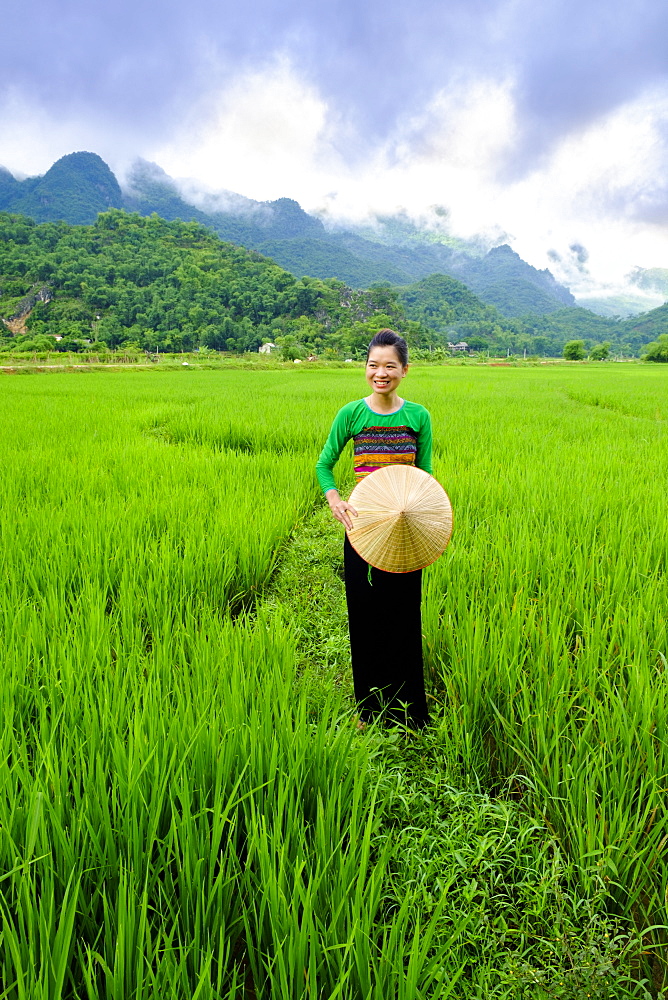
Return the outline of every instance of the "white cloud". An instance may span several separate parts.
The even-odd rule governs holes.
[[[67,118],[55,119],[11,90],[0,104],[0,163],[21,174],[44,172],[58,156],[79,148],[99,152],[118,173],[135,154],[158,163],[172,176],[191,179],[187,189],[230,190],[261,201],[288,196],[334,220],[402,210],[428,220],[431,205],[446,206],[454,233],[468,237],[487,233],[492,241],[504,232],[515,249],[534,266],[549,268],[582,296],[605,294],[626,288],[626,275],[634,267],[668,266],[668,228],[650,220],[652,212],[662,198],[668,164],[668,92],[651,91],[561,140],[530,174],[508,181],[503,170],[522,136],[513,80],[462,77],[445,91],[436,94],[420,113],[402,119],[384,142],[368,143],[285,57],[279,58],[237,76],[228,87],[218,81],[206,99],[193,106],[165,141],[139,140],[130,128],[119,140],[101,119],[85,122]],[[574,268],[567,248],[577,242],[589,250],[587,268]],[[562,262],[547,255],[555,249]]]
[[[57,159],[69,153],[83,150],[97,153],[118,173],[123,173],[136,156],[136,137],[130,128],[119,136],[102,116],[91,118],[53,114],[37,102],[31,100],[17,88],[9,87],[0,97],[0,164],[19,178],[44,174]]]
[[[0,99],[0,163],[12,172],[20,176],[37,175],[45,172],[57,158],[72,151],[72,143],[76,141],[76,130],[70,123],[62,121],[54,122],[41,108],[31,104],[16,88],[9,88]]]
[[[668,151],[663,133],[668,116],[668,96],[651,92],[617,109],[587,129],[564,139],[541,169],[501,193],[500,210],[513,218],[517,234],[516,249],[538,266],[541,258],[547,263],[546,252],[551,246],[561,253],[573,242],[583,244],[589,252],[588,274],[570,275],[571,287],[576,294],[594,294],[603,290],[621,289],[626,286],[625,276],[633,266],[661,266],[668,261],[668,227],[652,224],[641,218],[648,194],[656,192],[663,182],[668,164]]]
[[[345,169],[331,143],[332,125],[326,104],[320,95],[294,72],[286,59],[278,59],[269,66],[240,75],[232,85],[209,97],[191,112],[187,119],[166,144],[150,150],[146,155],[173,176],[194,179],[211,190],[228,189],[259,200],[269,200],[289,195],[306,202],[332,174],[332,161],[336,172]]]
[[[170,143],[147,154],[173,175],[193,178],[212,189],[226,188],[260,200],[288,196],[331,219],[354,219],[401,210],[426,219],[433,204],[447,207],[453,232],[463,236],[508,233],[514,249],[536,266],[550,268],[575,285],[576,294],[597,294],[600,289],[624,286],[626,273],[634,266],[660,266],[668,263],[668,232],[636,217],[645,192],[653,193],[664,178],[667,152],[660,128],[668,116],[667,95],[651,92],[562,140],[535,170],[518,180],[504,180],[504,165],[515,149],[520,130],[512,80],[462,79],[455,85],[436,95],[422,113],[400,121],[391,137],[352,162],[339,151],[351,146],[349,129],[312,85],[304,81],[286,59],[244,75],[196,111]],[[567,257],[567,247],[577,241],[590,252],[589,273],[561,267],[547,256],[550,248]]]

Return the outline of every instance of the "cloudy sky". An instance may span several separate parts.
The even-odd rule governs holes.
[[[99,153],[121,178],[137,156],[159,163],[168,173],[204,190],[229,189],[259,200],[288,196],[334,220],[402,209],[429,222],[435,205],[446,207],[453,233],[504,239],[535,266],[548,267],[581,294],[622,287],[631,267],[668,267],[668,3],[664,0],[416,0],[411,4],[397,0],[236,0],[115,0],[111,2],[26,0],[2,15],[3,54],[0,63],[0,163],[19,176],[43,173],[57,157],[81,148]]]

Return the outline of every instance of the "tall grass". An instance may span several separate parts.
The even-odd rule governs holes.
[[[328,998],[511,997],[523,995],[502,970],[559,950],[563,923],[597,926],[601,891],[610,888],[620,915],[640,925],[666,922],[665,810],[666,402],[664,372],[620,366],[609,370],[413,370],[405,390],[433,411],[437,474],[454,500],[456,532],[446,555],[427,574],[424,626],[428,664],[443,706],[443,730],[489,790],[519,799],[539,822],[473,791],[456,792],[445,760],[429,763],[423,791],[411,790],[386,738],[357,736],[339,688],[319,693],[317,715],[300,694],[296,650],[298,609],[259,603],[293,534],[319,502],[312,466],[336,407],[365,391],[360,372],[197,372],[67,375],[1,381],[0,465],[0,660],[3,758],[0,779],[0,998]],[[579,996],[578,987],[544,983],[532,965],[530,996]],[[661,932],[644,940],[659,955]]]
[[[512,776],[514,791],[525,796],[584,870],[596,867],[609,882],[621,913],[633,913],[641,924],[667,924],[666,785],[668,778],[666,636],[668,525],[665,514],[668,455],[666,372],[642,369],[607,372],[505,372],[503,378],[457,373],[440,398],[430,394],[440,442],[437,473],[450,491],[456,513],[456,532],[449,552],[429,573],[425,606],[427,643],[431,662],[462,725],[485,736],[499,788]],[[659,930],[653,935],[657,965],[665,939]]]
[[[287,427],[292,403],[281,386],[270,404],[249,394],[247,383],[216,382],[218,394],[199,394],[178,377],[158,387],[150,376],[132,386],[112,378],[84,384],[54,379],[2,383],[12,419],[2,423],[2,571],[7,584],[0,603],[0,701],[5,722],[0,790],[0,996],[8,998],[276,997],[426,997],[433,967],[445,965],[444,947],[425,938],[404,955],[405,941],[416,936],[414,910],[386,908],[388,850],[379,847],[378,831],[385,807],[370,765],[371,746],[359,739],[337,691],[321,701],[317,721],[297,691],[293,629],[279,614],[253,609],[297,520],[312,508],[318,494],[312,479],[314,442],[308,409],[302,415],[303,433],[268,442],[262,432],[238,437],[262,408],[269,426]]]

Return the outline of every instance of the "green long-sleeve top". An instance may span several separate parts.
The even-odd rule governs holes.
[[[354,443],[354,471],[357,482],[378,468],[394,464],[414,465],[433,475],[431,462],[432,440],[431,418],[428,410],[419,404],[405,400],[399,410],[389,414],[379,414],[372,410],[364,398],[349,403],[340,409],[335,417],[326,443],[321,453],[316,466],[317,477],[323,492],[336,488],[333,470],[347,441],[352,438]]]

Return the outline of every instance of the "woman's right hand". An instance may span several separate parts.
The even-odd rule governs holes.
[[[352,530],[353,526],[351,515],[356,517],[358,513],[355,508],[346,501],[342,499],[336,490],[331,490],[327,492],[326,497],[333,515],[348,530]]]

